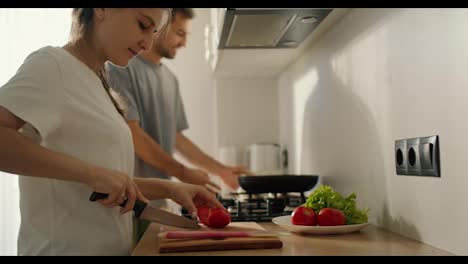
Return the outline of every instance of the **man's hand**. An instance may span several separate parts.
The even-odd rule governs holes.
[[[226,166],[228,169],[232,171],[232,173],[233,173],[239,176],[243,175],[248,176],[253,176],[254,174],[254,173],[250,171],[246,168],[242,166]]]
[[[201,170],[184,167],[184,171],[181,180],[187,183],[195,184],[204,186],[209,190],[216,193],[220,191],[221,187],[211,181],[207,173]]]
[[[224,166],[224,169],[219,174],[219,176],[227,186],[233,190],[235,190],[239,188],[240,187],[238,177],[244,175],[250,176],[255,174],[251,173],[253,172],[248,171],[245,167],[239,166]]]

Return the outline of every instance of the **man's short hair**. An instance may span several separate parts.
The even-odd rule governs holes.
[[[193,8],[173,8],[172,11],[172,21],[174,21],[175,17],[176,14],[180,14],[183,18],[189,19],[193,19],[195,16],[195,14]]]

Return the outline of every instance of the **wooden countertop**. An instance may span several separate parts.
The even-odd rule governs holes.
[[[265,230],[286,232],[278,237],[283,241],[283,247],[279,249],[228,250],[224,251],[211,251],[195,252],[173,253],[159,253],[157,235],[161,225],[154,223],[151,224],[139,243],[138,242],[131,256],[170,255],[186,256],[188,255],[231,256],[235,255],[242,256],[281,255],[281,256],[320,255],[382,255],[386,256],[391,255],[454,255],[450,253],[420,242],[406,238],[378,227],[370,225],[358,232],[348,234],[336,235],[299,235],[290,233],[269,221],[268,223],[259,223]]]

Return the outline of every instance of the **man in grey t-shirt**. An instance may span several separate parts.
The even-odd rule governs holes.
[[[189,127],[188,125],[182,100],[180,94],[178,83],[176,78],[166,65],[152,63],[141,56],[137,56],[129,62],[128,68],[120,68],[111,64],[107,65],[112,87],[126,100],[127,106],[126,118],[130,122],[138,122],[138,124],[167,154],[172,155],[175,151],[176,135]],[[175,173],[170,168],[166,170],[153,165],[137,155],[136,159],[135,168],[135,175],[142,177],[150,177],[169,178],[168,172]]]
[[[242,174],[252,174],[242,167],[233,167],[222,164],[203,152],[189,139],[183,135],[182,131],[188,128],[188,124],[176,76],[161,62],[162,58],[174,59],[178,49],[186,45],[186,40],[191,20],[194,16],[193,10],[189,8],[175,8],[168,31],[156,35],[151,50],[143,52],[131,60],[127,68],[120,68],[111,64],[106,65],[111,85],[127,102],[128,107],[127,114],[128,123],[132,132],[136,155],[135,174],[140,177],[152,177],[169,178],[174,175],[181,181],[215,188],[219,190],[219,186],[210,181],[208,172],[220,177],[227,186],[234,190],[239,187],[238,176]],[[175,151],[182,155],[187,160],[199,169],[187,168],[172,157]],[[139,221],[137,227],[137,239],[139,239],[147,227],[148,223]],[[164,206],[163,201],[152,201],[153,205]],[[151,21],[141,21],[142,24],[151,23]]]

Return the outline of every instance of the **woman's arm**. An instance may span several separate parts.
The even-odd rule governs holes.
[[[35,177],[43,177],[69,181],[79,182],[87,185],[94,191],[110,194],[108,198],[99,202],[108,207],[112,207],[117,206],[124,201],[124,195],[128,196],[128,202],[121,212],[125,213],[132,210],[136,197],[141,195],[133,182],[126,174],[119,172],[95,166],[84,162],[70,156],[53,151],[34,143],[17,131],[26,123],[24,121],[13,114],[3,107],[0,106],[0,170],[14,174],[29,175]]]

